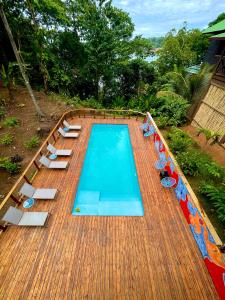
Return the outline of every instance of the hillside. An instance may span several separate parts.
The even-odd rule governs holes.
[[[37,117],[33,103],[31,101],[26,89],[18,86],[14,92],[15,102],[11,103],[6,100],[6,104],[3,108],[5,111],[5,117],[0,120],[0,139],[4,137],[6,133],[10,135],[14,138],[10,145],[0,145],[0,157],[11,157],[17,155],[21,156],[24,159],[20,162],[21,166],[21,171],[24,169],[31,159],[41,143],[46,137],[48,135],[48,131],[52,129],[55,124],[64,111],[70,108],[62,102],[54,101],[52,95],[47,96],[42,92],[35,92],[39,104],[46,116],[43,120],[39,121]],[[4,170],[0,169],[0,197],[3,198],[5,194],[9,191],[15,181],[16,181],[20,174],[11,175]],[[25,147],[24,143],[32,138],[34,136],[39,136],[40,144],[30,150]],[[19,122],[18,126],[11,127],[4,125],[4,121],[11,117],[15,117]],[[7,90],[1,88],[1,98],[4,99],[8,99]],[[44,128],[45,133],[43,134],[38,133],[38,128]]]

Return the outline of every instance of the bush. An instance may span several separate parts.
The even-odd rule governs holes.
[[[201,167],[200,174],[205,178],[207,178],[219,182],[217,183],[222,182],[225,176],[225,170],[224,168],[220,166],[209,157],[208,158],[206,162],[206,160],[201,162]]]
[[[168,117],[164,116],[159,116],[161,117],[156,117],[155,120],[156,123],[158,128],[161,129],[162,129],[168,126]]]
[[[216,187],[208,183],[205,183],[205,182],[201,184],[199,189],[200,193],[206,196],[212,203],[216,211],[218,219],[223,222],[225,222],[225,187],[224,185],[220,187]]]
[[[178,153],[176,158],[182,170],[185,175],[195,176],[199,175],[200,164],[199,163],[199,154],[198,152],[193,150],[193,151]]]
[[[0,144],[3,145],[7,145],[5,146],[12,144],[13,140],[13,136],[11,134],[7,133],[8,134],[4,134],[2,138],[0,138]]]
[[[198,137],[201,133],[202,134],[204,135],[206,140],[206,144],[208,143],[211,138],[213,140],[211,144],[215,144],[213,143],[219,142],[219,139],[221,135],[218,132],[214,132],[210,130],[203,128],[199,128],[198,127],[197,132]]]
[[[0,119],[4,118],[5,114],[5,111],[3,107],[0,107]]]
[[[32,150],[34,148],[38,147],[40,143],[40,141],[39,137],[35,136],[32,137],[24,143],[25,147],[30,150]]]
[[[196,176],[201,176],[204,178],[208,180],[216,181],[218,183],[222,182],[224,178],[225,174],[225,170],[212,160],[210,156],[198,150],[192,149],[189,150],[181,153],[181,152],[177,154],[177,160],[181,168],[185,175]]]
[[[164,100],[164,102],[161,107],[158,108],[159,114],[167,117],[169,121],[168,120],[168,125],[172,125],[175,126],[183,124],[187,121],[186,116],[188,107],[190,106],[187,100],[186,100],[182,98],[177,98],[175,99],[170,97],[166,97],[162,99]]]
[[[175,153],[187,151],[191,145],[192,146],[195,143],[189,135],[180,129],[173,127],[167,134],[167,138],[169,141],[169,145],[171,150]]]
[[[4,122],[3,121],[4,126],[9,127],[14,127],[19,125],[19,120],[15,117],[10,117],[6,118]]]
[[[7,157],[0,157],[0,168],[4,169],[11,174],[15,174],[19,173],[21,166],[19,164],[11,162],[9,158]]]

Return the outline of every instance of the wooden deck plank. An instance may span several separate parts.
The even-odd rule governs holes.
[[[43,169],[37,174],[33,186],[59,188],[59,193],[55,201],[38,201],[32,210],[53,211],[47,228],[20,228],[12,227],[8,229],[1,235],[0,248],[0,299],[81,299],[85,298],[100,299],[218,299],[214,286],[190,230],[172,190],[165,190],[160,184],[158,172],[154,167],[156,157],[153,144],[143,137],[139,129],[139,123],[134,120],[94,119],[89,118],[70,120],[71,123],[80,123],[83,127],[79,139],[75,140],[64,139],[60,138],[55,145],[60,148],[72,148],[74,152],[72,158],[61,158],[61,160],[70,160],[69,170],[51,170]],[[145,213],[144,217],[73,217],[71,213],[91,129],[92,123],[125,123],[129,125],[131,139],[138,175]]]

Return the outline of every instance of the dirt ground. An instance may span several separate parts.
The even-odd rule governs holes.
[[[8,94],[6,89],[1,88],[0,91],[1,98],[7,99],[5,108],[6,114],[5,118],[12,116],[18,118],[20,122],[20,126],[10,128],[3,125],[4,119],[0,120],[0,139],[5,133],[9,133],[13,135],[13,142],[11,145],[7,146],[0,145],[0,157],[10,157],[17,154],[23,157],[21,164],[23,170],[33,157],[39,146],[32,150],[25,149],[24,143],[33,136],[37,134],[37,129],[40,128],[52,129],[64,111],[69,110],[68,106],[61,102],[54,101],[51,96],[47,96],[42,92],[35,92],[39,105],[46,116],[42,121],[39,120],[36,114],[35,108],[25,88],[21,87],[17,87],[13,94],[14,94],[14,101],[10,103],[8,100]],[[13,176],[4,170],[0,170],[0,201],[10,189],[21,174],[18,174]],[[41,142],[45,139],[47,135],[40,137]]]
[[[203,134],[202,134],[199,136],[197,136],[196,130],[198,129],[190,125],[186,126],[181,128],[186,132],[196,141],[203,151],[212,156],[212,158],[220,164],[220,165],[225,167],[225,149],[221,146],[218,144],[210,145],[210,141],[207,145],[206,142],[206,140]]]

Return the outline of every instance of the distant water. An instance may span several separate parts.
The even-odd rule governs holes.
[[[153,62],[157,60],[158,59],[158,55],[153,55],[149,56],[146,60],[149,62]]]

